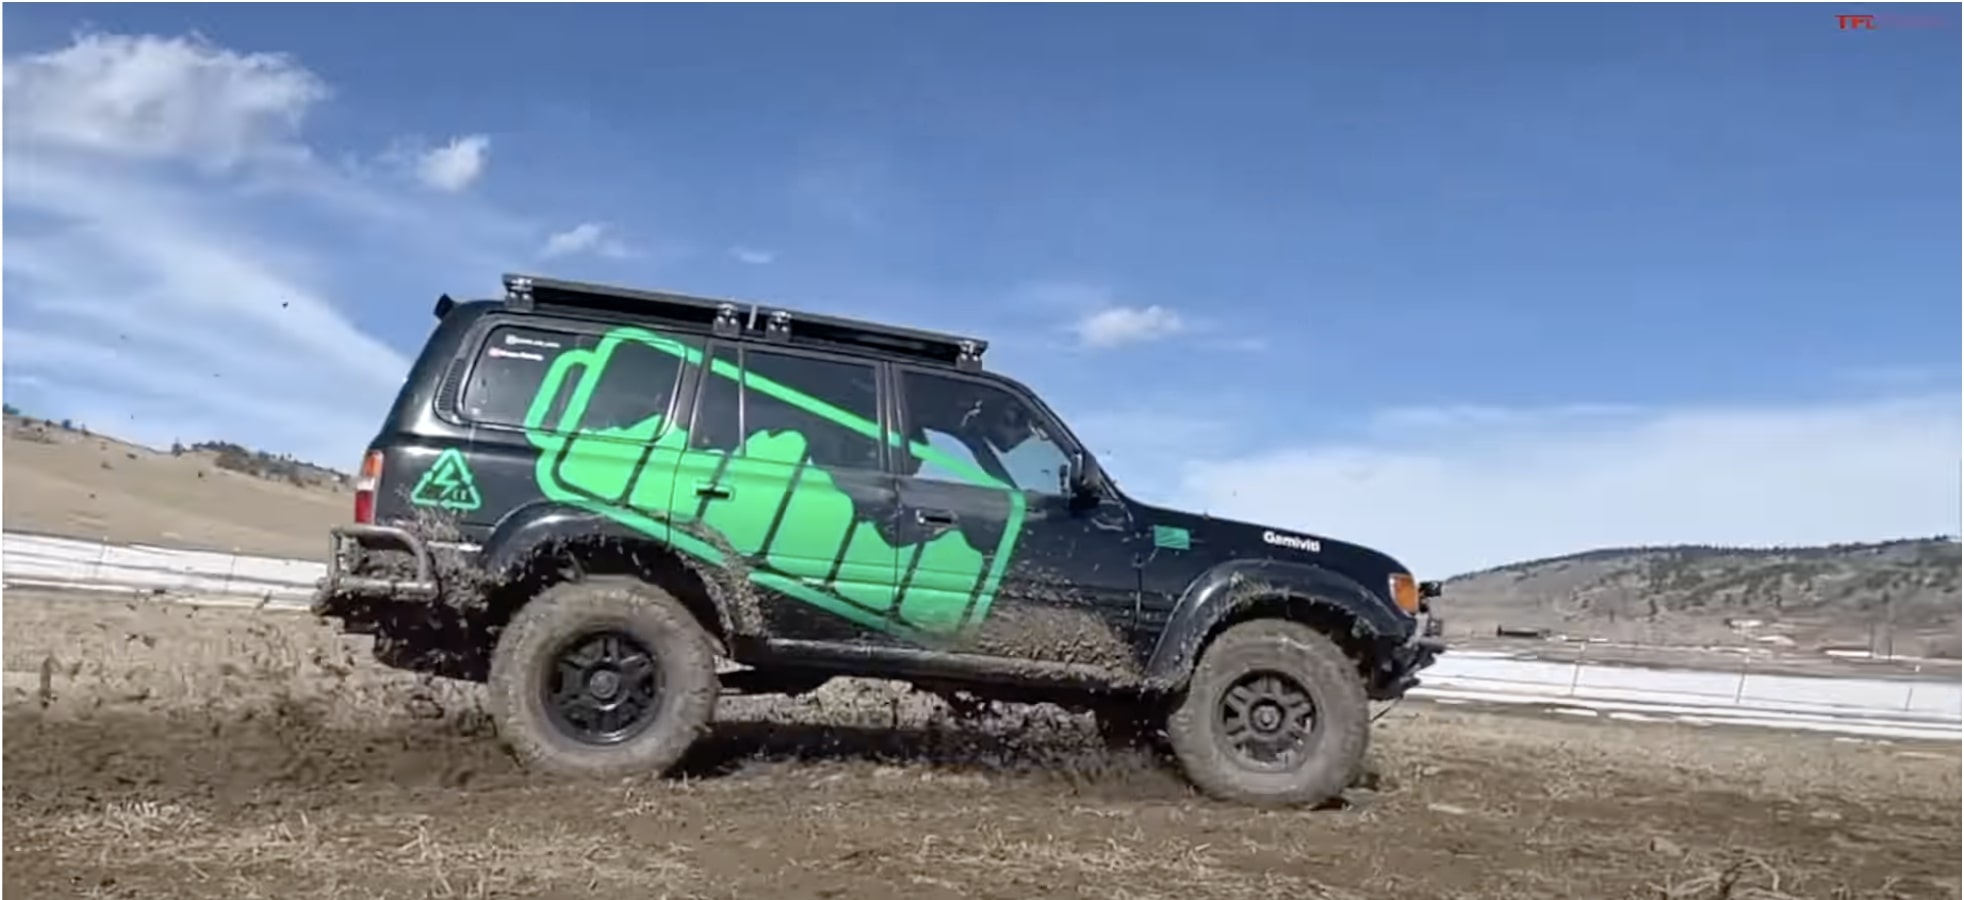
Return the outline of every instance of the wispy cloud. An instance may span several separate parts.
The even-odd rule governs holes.
[[[776,258],[776,253],[772,251],[741,246],[737,246],[730,249],[730,255],[739,262],[749,265],[768,265],[774,262]]]
[[[83,406],[114,421],[101,426],[144,437],[175,436],[185,422],[226,422],[224,437],[337,463],[354,455],[400,383],[406,354],[356,324],[337,295],[349,287],[373,289],[372,266],[351,285],[350,260],[365,250],[392,264],[407,256],[428,275],[473,269],[501,255],[496,236],[527,230],[494,210],[460,217],[460,207],[433,208],[362,168],[325,164],[304,138],[309,111],[332,95],[325,82],[290,56],[232,50],[195,37],[84,34],[60,48],[6,62],[6,286],[9,296],[5,375],[55,410]],[[447,183],[456,184],[466,166],[452,158]],[[427,227],[438,219],[471,223],[441,230]]]
[[[1081,318],[1072,327],[1082,346],[1103,349],[1129,344],[1157,341],[1186,331],[1187,324],[1176,311],[1159,305],[1141,307],[1117,306],[1100,309]]]
[[[614,259],[626,258],[632,255],[631,249],[613,234],[609,226],[603,223],[586,222],[549,236],[540,251],[541,256],[548,259],[583,254],[589,254]]]
[[[1442,405],[1395,407],[1378,411],[1372,418],[1372,423],[1381,434],[1416,430],[1474,427],[1522,427],[1555,423],[1573,424],[1584,419],[1599,419],[1616,416],[1638,416],[1648,411],[1634,405],[1606,403],[1578,403],[1528,408],[1467,403]]]
[[[435,190],[453,193],[465,189],[482,175],[487,165],[490,143],[489,137],[479,134],[456,137],[445,145],[424,151],[416,160],[415,171],[418,179],[426,186]]]
[[[307,111],[330,94],[325,82],[280,53],[240,53],[213,45],[199,36],[168,38],[90,33],[77,36],[68,47],[6,63],[7,137],[40,144],[127,158],[184,160],[216,170],[268,156],[306,155],[296,138]]]
[[[1369,436],[1358,440],[1213,454],[1186,464],[1171,492],[1180,502],[1214,512],[1363,542],[1391,552],[1430,577],[1596,547],[1687,542],[1756,545],[1803,544],[1956,533],[1960,516],[1960,414],[1956,393],[1783,406],[1643,409],[1611,404],[1580,404],[1548,410],[1469,406],[1424,412],[1405,410],[1376,416]]]
[[[1203,345],[1213,349],[1248,349],[1246,344],[1214,338],[1214,329],[1207,321],[1197,321],[1169,306],[1153,303],[1122,302],[1118,291],[1099,280],[1062,278],[1024,282],[1007,293],[1004,306],[1050,322],[1072,347],[1083,350],[1105,350],[1127,345],[1149,343],[1183,335],[1203,337]]]
[[[1958,383],[1960,369],[1956,366],[1899,364],[1885,364],[1850,368],[1837,373],[1840,379],[1850,384],[1874,389],[1881,388],[1898,390],[1911,389],[1936,389],[1940,385],[1954,385]]]

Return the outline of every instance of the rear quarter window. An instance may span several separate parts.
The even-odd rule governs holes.
[[[460,411],[467,420],[483,424],[523,427],[527,411],[552,364],[563,352],[592,346],[596,339],[590,336],[543,329],[500,325],[490,332],[486,339],[476,347],[460,402]],[[557,421],[571,384],[562,385],[548,421]]]
[[[649,422],[670,416],[681,380],[685,348],[700,348],[700,341],[639,327],[622,327],[603,334],[585,334],[530,326],[502,325],[493,329],[475,350],[459,403],[459,412],[474,424],[524,429],[534,401],[545,391],[551,394],[538,425],[544,430],[564,433],[577,432],[635,440],[649,439]],[[578,363],[558,364],[567,353],[581,353]]]

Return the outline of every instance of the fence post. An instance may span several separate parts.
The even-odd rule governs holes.
[[[235,547],[229,561],[228,570],[226,577],[220,592],[223,595],[230,595],[233,581],[235,574],[239,556],[239,548]]]
[[[101,570],[105,562],[108,544],[106,535],[99,537],[98,557],[94,562],[90,575],[90,581],[95,582],[101,581]]]
[[[1576,695],[1578,689],[1580,674],[1582,670],[1587,649],[1589,645],[1586,639],[1580,646],[1572,668],[1572,676],[1568,691],[1568,697],[1573,699]]]
[[[1905,698],[1903,709],[1904,713],[1908,713],[1912,710],[1915,688],[1917,683],[1912,680],[1909,685]]]
[[[1735,706],[1743,705],[1743,692],[1746,684],[1751,662],[1750,650],[1742,656],[1742,664],[1735,692],[1734,702]]]

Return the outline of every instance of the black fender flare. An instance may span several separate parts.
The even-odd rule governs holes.
[[[1289,602],[1334,608],[1353,621],[1354,627],[1374,639],[1403,639],[1413,626],[1386,601],[1343,573],[1310,564],[1262,558],[1229,560],[1208,569],[1190,583],[1174,607],[1147,663],[1146,683],[1159,690],[1174,690],[1183,686],[1195,667],[1202,643],[1217,624],[1247,604],[1281,597]]]
[[[705,565],[672,547],[666,542],[599,513],[566,504],[546,501],[519,506],[502,517],[482,545],[480,560],[484,569],[502,579],[521,577],[543,547],[601,539],[619,541],[624,545],[655,546],[696,576],[709,593],[719,629],[725,635],[743,634],[755,624],[733,622],[731,608],[748,606],[728,602],[733,590],[720,568]]]

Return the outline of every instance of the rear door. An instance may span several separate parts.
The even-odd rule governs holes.
[[[884,468],[886,433],[879,394],[880,364],[850,357],[719,342],[711,347],[677,480],[678,521],[719,545],[720,552],[737,554],[756,591],[765,636],[826,641],[882,641],[895,594],[894,495],[892,477]]]
[[[668,541],[674,477],[685,436],[673,417],[687,360],[701,355],[697,342],[640,327],[624,326],[611,329],[554,359],[525,411],[525,436],[538,452],[533,468],[535,484],[547,498],[603,514],[657,541]]]

